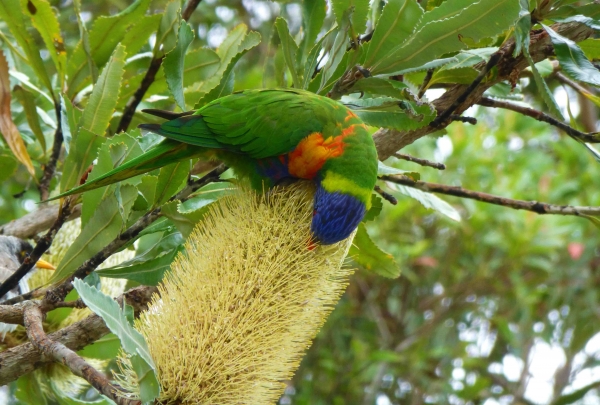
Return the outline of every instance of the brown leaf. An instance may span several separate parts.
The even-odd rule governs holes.
[[[9,68],[4,53],[0,49],[0,132],[4,138],[12,152],[19,161],[24,165],[35,180],[35,171],[30,157],[27,151],[26,146],[16,126],[12,120],[10,104],[11,100],[9,76],[8,72]]]

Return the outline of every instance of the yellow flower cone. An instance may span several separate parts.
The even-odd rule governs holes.
[[[345,289],[352,270],[343,266],[352,238],[333,245],[310,248],[313,189],[305,183],[261,195],[248,191],[242,191],[218,201],[186,242],[186,252],[175,260],[150,308],[137,322],[136,326],[146,339],[157,367],[162,403],[207,404],[213,405],[244,404],[275,404],[285,388],[283,381],[291,378],[306,350]],[[125,375],[131,372],[126,359],[121,358]]]

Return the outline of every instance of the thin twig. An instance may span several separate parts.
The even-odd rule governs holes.
[[[164,55],[154,56],[139,87],[130,99],[123,111],[123,114],[117,128],[116,133],[122,132],[127,130],[132,120],[138,106],[143,99],[150,86],[154,81],[163,61]],[[192,14],[202,0],[189,0],[182,12],[182,19],[188,21]]]
[[[25,258],[25,259],[19,268],[0,285],[0,298],[17,286],[19,282],[35,265],[40,258],[48,249],[51,245],[54,238],[59,229],[61,228],[67,217],[69,217],[71,212],[70,208],[71,199],[66,199],[55,222],[45,235],[39,239],[35,247],[29,256]]]
[[[466,101],[468,97],[477,87],[488,74],[492,68],[496,66],[504,54],[502,48],[494,53],[475,79],[453,103],[430,123],[430,127],[436,128],[441,126],[454,112],[460,105]]]
[[[463,116],[456,114],[451,114],[448,118],[452,121],[457,121],[465,123],[468,123],[472,125],[476,125],[477,123],[477,119],[473,117]]]
[[[399,153],[394,153],[392,156],[398,159],[404,160],[416,163],[420,165],[434,168],[440,170],[444,170],[447,168],[444,164],[427,160],[425,159],[415,157],[407,154]]]
[[[52,151],[49,159],[44,168],[44,172],[40,181],[39,187],[40,195],[40,200],[43,201],[47,199],[49,195],[49,186],[51,181],[54,176],[57,163],[62,148],[63,140],[61,113],[61,107],[58,101],[55,105],[57,127],[55,131]]]
[[[437,193],[472,199],[479,201],[502,206],[530,211],[540,214],[568,215],[577,216],[595,216],[600,215],[600,207],[580,206],[557,205],[533,201],[517,200],[481,192],[469,190],[459,187],[413,180],[406,176],[399,175],[395,176],[381,176],[380,179],[386,181],[407,186],[428,192]]]
[[[511,102],[483,97],[476,103],[483,106],[495,108],[500,108],[510,110],[530,117],[542,122],[545,122],[562,130],[572,137],[588,143],[600,143],[600,134],[596,133],[586,133],[579,131],[564,123],[559,121],[547,114],[529,107],[522,106]]]
[[[397,200],[394,196],[380,188],[377,184],[374,188],[374,191],[378,193],[381,197],[393,205],[397,205]]]

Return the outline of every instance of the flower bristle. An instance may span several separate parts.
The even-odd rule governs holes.
[[[265,194],[242,190],[217,202],[187,240],[185,253],[178,256],[159,288],[161,295],[155,297],[151,306],[136,322],[136,326],[146,339],[158,370],[162,403],[207,404],[275,404],[285,388],[283,381],[291,378],[306,350],[345,289],[351,270],[343,265],[352,237],[337,244],[310,249],[313,187],[300,183],[284,189],[276,189]]]

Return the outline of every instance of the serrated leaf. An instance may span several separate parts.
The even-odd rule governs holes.
[[[378,195],[374,194],[372,194],[371,199],[371,208],[368,210],[363,219],[362,222],[368,222],[373,220],[379,216],[383,207],[383,200]]]
[[[126,279],[135,281],[143,285],[150,285],[155,286],[159,284],[162,280],[165,272],[169,270],[172,263],[178,253],[177,248],[160,256],[148,260],[124,267],[115,267],[104,269],[100,269],[96,271],[100,276],[104,277]]]
[[[349,93],[359,92],[374,95],[385,96],[400,99],[406,99],[407,91],[409,90],[409,86],[402,82],[395,80],[373,77],[369,77],[357,81],[351,89]]]
[[[434,21],[425,25],[407,38],[404,42],[387,52],[378,59],[374,59],[372,65],[366,65],[374,75],[383,74],[392,75],[407,68],[419,66],[446,53],[457,51],[466,47],[461,38],[469,38],[472,42],[497,35],[510,27],[517,18],[520,10],[519,4],[514,0],[481,0],[465,8],[457,15],[446,20]]]
[[[145,13],[149,6],[150,0],[135,0],[131,5],[121,12],[112,16],[101,16],[97,18],[89,31],[89,53],[93,59],[95,66],[100,67],[104,66],[110,58],[118,44],[122,41],[125,35],[132,25],[139,21]],[[68,87],[67,94],[71,97],[78,93],[85,86],[90,83],[90,74],[88,61],[82,42],[80,41],[69,59],[67,67]]]
[[[436,59],[426,63],[420,66],[403,69],[396,73],[400,75],[404,75],[410,73],[423,72],[431,69],[435,69],[457,61],[457,59],[453,57],[448,58]]]
[[[120,339],[123,349],[131,355],[131,361],[138,378],[138,383],[140,387],[141,399],[144,404],[149,404],[159,395],[160,391],[155,372],[156,367],[150,353],[146,342],[143,336],[135,329],[130,325],[125,315],[115,300],[93,287],[89,286],[80,279],[75,279],[72,284],[78,292],[81,298],[92,311],[98,315],[104,320],[107,327]]]
[[[156,40],[153,52],[155,57],[169,52],[176,46],[177,40],[177,34],[179,30],[179,25],[182,20],[180,16],[181,4],[180,0],[173,0],[168,3],[163,14],[156,36]]]
[[[72,137],[77,135],[78,129],[78,124],[81,118],[81,110],[75,108],[70,100],[65,100],[61,93],[60,97],[61,107],[61,128],[63,132],[64,144],[67,157],[70,152],[70,148],[72,141]]]
[[[183,93],[183,87],[184,63],[186,51],[194,38],[194,33],[190,25],[186,21],[181,21],[178,33],[177,44],[165,57],[163,61],[163,65],[166,81],[171,94],[182,111],[186,111],[185,99]]]
[[[370,67],[387,55],[389,51],[399,44],[404,42],[412,33],[418,22],[423,15],[423,11],[416,0],[391,0],[387,2],[377,23],[367,52],[364,67]]]
[[[186,160],[168,165],[160,169],[155,194],[155,200],[152,205],[156,205],[160,206],[166,202],[178,191],[186,184],[190,170],[190,160]]]
[[[428,193],[420,190],[402,185],[387,182],[388,186],[392,189],[397,191],[418,201],[426,208],[434,210],[444,215],[453,220],[460,222],[461,218],[457,210],[449,204],[432,193]]]
[[[564,72],[570,77],[575,80],[587,83],[596,86],[600,86],[600,73],[592,63],[588,60],[583,52],[575,42],[562,36],[549,27],[542,24],[542,25],[550,37],[555,49],[556,56]]]
[[[338,76],[338,67],[343,67],[344,71],[346,63],[342,63],[345,57],[347,57],[350,52],[345,52],[348,45],[348,31],[350,27],[350,20],[347,11],[342,19],[342,20],[330,50],[329,51],[329,57],[322,70],[321,85],[320,84],[319,94],[323,94],[327,89],[328,87],[333,86],[333,83]],[[330,81],[330,78],[335,79]]]
[[[385,165],[382,161],[378,161],[378,169],[377,174],[378,176],[391,175],[405,175],[411,178],[416,181],[420,179],[420,173],[413,171],[407,171]]]
[[[66,59],[67,55],[64,42],[60,33],[60,26],[51,6],[47,0],[21,0],[22,8],[31,19],[34,26],[40,34],[44,42],[58,73],[59,82],[62,89],[64,78],[66,67]]]
[[[354,99],[344,98],[343,103],[368,125],[379,127],[391,128],[399,130],[410,130],[420,128],[430,123],[436,117],[436,111],[431,105],[424,103],[420,104],[402,100],[397,100],[387,97],[382,97],[378,98],[372,98]]]
[[[275,21],[275,27],[278,33],[285,62],[291,75],[294,88],[301,88],[301,77],[299,77],[296,65],[296,59],[298,52],[298,46],[290,34],[287,22],[284,18],[278,17]]]
[[[531,57],[529,53],[526,49],[523,49],[523,55],[527,60],[529,64],[533,74],[534,80],[540,91],[542,98],[549,110],[550,115],[559,120],[563,122],[564,118],[556,102],[553,95],[548,86],[540,74]]]
[[[326,33],[311,49],[307,57],[304,65],[303,82],[303,89],[307,89],[312,79],[319,60],[320,53],[323,48],[323,43],[328,40],[331,34],[337,30],[333,28]]]
[[[351,247],[349,251],[349,256],[360,265],[367,270],[387,278],[397,278],[400,274],[400,269],[392,255],[383,251],[373,242],[368,234],[364,223],[360,223],[359,225]]]
[[[63,192],[77,185],[83,174],[88,168],[96,157],[98,149],[106,139],[96,135],[85,129],[81,129],[77,135],[76,139],[72,140],[70,144],[69,153],[65,160],[63,168],[63,176],[61,177],[60,190]]]
[[[115,50],[111,58],[104,68],[97,82],[94,86],[81,118],[80,126],[97,135],[103,136],[107,128],[118,101],[121,83],[123,75],[123,69],[125,62],[125,49],[122,45],[118,45]]]
[[[449,70],[441,69],[435,72],[428,83],[426,89],[427,89],[436,84],[442,83],[461,84],[470,84],[477,77],[479,72],[473,68],[469,67],[463,68],[457,68]]]
[[[148,41],[150,37],[157,29],[163,14],[153,14],[151,15],[145,15],[140,18],[136,19],[135,24],[130,27],[125,34],[121,43],[125,47],[127,55],[135,55]]]
[[[0,1],[0,18],[8,27],[14,38],[18,44],[25,52],[28,62],[35,72],[37,76],[44,84],[51,94],[54,99],[54,93],[49,75],[45,67],[38,48],[35,41],[28,32],[26,27],[20,1]]]
[[[309,55],[316,45],[315,43],[324,21],[326,15],[327,5],[325,0],[306,0],[302,2],[302,15],[303,37],[300,44],[300,51],[297,55],[297,65],[302,66],[306,64]],[[306,74],[309,72],[309,78],[312,74],[312,70],[305,69],[304,81],[305,89],[307,84]]]
[[[336,21],[339,26],[343,24],[342,20],[344,17],[344,13],[350,10],[351,12],[351,27],[354,39],[360,34],[365,32],[369,8],[369,0],[331,0],[333,11],[336,17]]]
[[[50,280],[50,284],[64,279],[71,275],[83,262],[91,257],[103,248],[119,234],[124,224],[121,217],[123,213],[128,214],[137,196],[137,191],[135,187],[130,185],[122,185],[121,190],[122,207],[121,207],[115,195],[110,195],[101,202],[91,218],[71,245]]]
[[[47,149],[45,137],[41,128],[38,115],[36,109],[35,100],[32,94],[27,90],[18,85],[13,88],[13,93],[23,107],[30,128],[36,137],[42,148],[45,153]]]
[[[513,57],[516,57],[521,54],[522,50],[525,49],[525,51],[529,52],[530,35],[531,25],[531,15],[529,11],[529,0],[519,0],[520,4],[520,8],[519,15],[518,19],[515,25],[515,48],[513,53]]]
[[[135,137],[140,135],[139,128],[126,133],[121,133],[107,140],[100,148],[97,155],[97,160],[86,181],[90,181],[104,174],[123,163],[142,154],[142,150]],[[82,212],[81,217],[83,227],[93,215],[101,201],[108,195],[113,193],[117,185],[111,185],[82,193]],[[135,180],[127,179],[119,184],[130,184]]]
[[[17,128],[12,119],[11,110],[11,101],[10,84],[8,70],[8,65],[2,50],[0,50],[0,132],[13,154],[27,169],[31,176],[35,179],[35,171],[30,157],[25,144]]]

